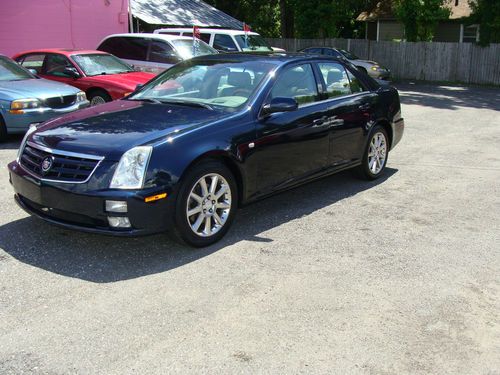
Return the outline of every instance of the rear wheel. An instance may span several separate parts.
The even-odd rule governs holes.
[[[357,169],[358,175],[364,179],[373,180],[381,176],[385,169],[387,162],[389,149],[388,136],[386,130],[380,126],[375,126],[371,133],[368,144],[367,144],[361,165]]]
[[[238,193],[235,179],[230,170],[222,163],[215,161],[209,161],[198,164],[189,171],[181,184],[176,204],[175,217],[175,227],[177,236],[190,245],[197,247],[202,247],[210,245],[218,241],[227,233],[236,213],[238,198]]]
[[[100,105],[98,104],[103,104],[112,100],[111,96],[105,91],[103,90],[93,90],[92,92],[91,90],[87,96],[91,106]]]

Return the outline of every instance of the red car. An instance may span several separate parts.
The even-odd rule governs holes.
[[[85,92],[91,105],[95,105],[121,98],[135,90],[138,84],[144,84],[156,75],[144,72],[136,72],[132,67],[116,57],[107,53],[95,50],[49,49],[22,52],[14,56],[14,60],[40,77],[65,83],[76,87]]]

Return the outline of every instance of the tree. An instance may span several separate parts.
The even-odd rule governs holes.
[[[441,21],[449,18],[450,13],[450,9],[445,7],[446,0],[395,0],[394,5],[395,16],[402,22],[405,28],[405,37],[407,41],[432,41],[437,24]]]
[[[470,22],[480,24],[479,44],[485,46],[491,43],[500,43],[500,1],[496,0],[468,0],[473,12],[471,16]]]

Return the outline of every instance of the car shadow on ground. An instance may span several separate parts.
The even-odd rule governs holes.
[[[396,173],[396,169],[387,168],[386,173],[380,179],[370,182],[356,179],[347,171],[317,181],[274,196],[240,209],[232,228],[221,241],[207,248],[195,249],[179,244],[163,234],[137,238],[121,238],[89,234],[62,229],[32,217],[27,217],[0,226],[0,247],[14,258],[24,263],[61,275],[98,283],[107,283],[130,279],[171,270],[202,258],[232,244],[243,241],[273,242],[271,238],[263,237],[262,233],[292,220],[306,216],[318,210],[381,184]],[[0,258],[0,262],[8,261],[8,257]]]
[[[18,149],[23,138],[24,134],[8,134],[7,139],[1,142],[0,143],[0,150],[16,150]]]
[[[418,105],[442,109],[457,110],[461,107],[479,108],[496,110],[500,111],[500,89],[495,88],[454,85],[441,85],[421,84],[399,83],[394,85],[400,92],[400,100],[403,105]]]

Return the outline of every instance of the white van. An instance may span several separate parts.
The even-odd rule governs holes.
[[[109,36],[102,40],[97,49],[114,55],[124,60],[138,70],[156,73],[158,73],[181,61],[186,60],[195,56],[218,53],[217,51],[202,41],[200,41],[193,49],[193,39],[188,37],[155,34],[151,33],[131,33],[127,34],[114,34]]]
[[[244,30],[218,29],[210,29],[200,28],[200,39],[212,47],[221,52],[249,52],[253,51],[266,52],[273,52],[271,51],[283,52],[284,50],[279,48],[271,47],[265,39],[257,33],[253,32],[248,32],[246,38]],[[162,28],[154,30],[154,34],[172,35],[193,37],[193,28]]]

